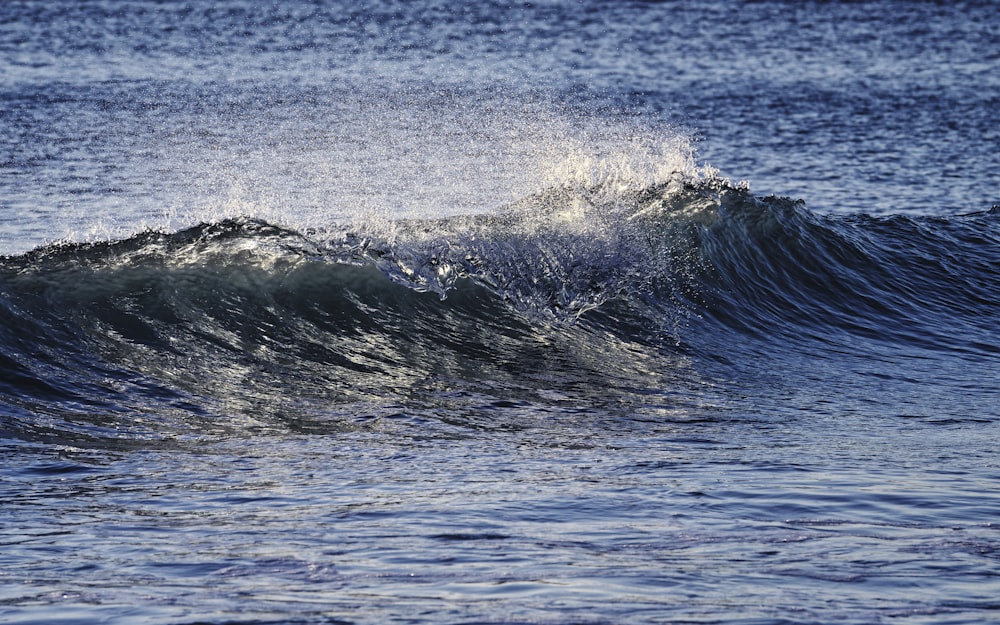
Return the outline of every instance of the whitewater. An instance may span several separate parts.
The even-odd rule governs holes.
[[[96,0],[66,5],[25,1],[0,5],[0,620],[6,623],[595,623],[999,623],[1000,403],[1000,222],[997,137],[997,16],[989,3],[709,1],[694,3],[371,3],[114,3]]]

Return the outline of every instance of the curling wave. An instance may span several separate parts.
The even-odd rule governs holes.
[[[760,198],[719,180],[691,183],[678,179],[637,190],[566,186],[526,198],[501,213],[436,220],[377,221],[301,232],[253,219],[233,219],[170,233],[148,232],[115,242],[52,245],[0,261],[0,397],[5,435],[42,439],[170,438],[196,432],[273,427],[275,423],[311,431],[345,426],[344,419],[432,407],[440,416],[469,401],[534,402],[538,405],[634,409],[654,394],[663,410],[682,410],[699,396],[698,362],[739,338],[807,349],[818,341],[847,351],[856,340],[879,341],[995,361],[1000,349],[995,323],[1000,313],[1000,212],[994,210],[949,219],[821,217],[788,198]]]

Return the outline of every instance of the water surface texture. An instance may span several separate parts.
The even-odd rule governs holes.
[[[0,5],[0,621],[11,624],[762,623],[1000,623],[1000,130],[1000,13],[992,2],[480,2],[14,2]]]

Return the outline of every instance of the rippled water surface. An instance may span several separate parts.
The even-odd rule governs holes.
[[[1000,197],[998,13],[990,2],[566,2],[449,4],[430,1],[352,4],[329,1],[269,4],[230,2],[6,2],[0,10],[0,622],[23,623],[1000,623],[1000,387]]]

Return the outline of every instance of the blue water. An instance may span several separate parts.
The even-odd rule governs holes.
[[[5,2],[0,14],[0,623],[1000,623],[1000,386],[1000,135],[1000,13],[991,2],[736,2],[340,3],[329,1],[269,4],[233,2]]]

